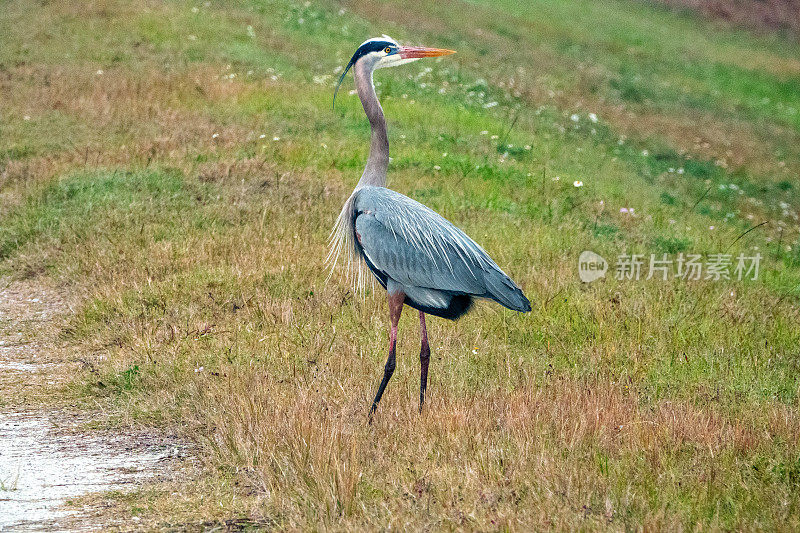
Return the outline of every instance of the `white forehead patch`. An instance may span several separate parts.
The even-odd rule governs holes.
[[[399,45],[395,40],[390,37],[386,35],[384,35],[381,37],[371,38],[363,42],[359,47],[359,48],[364,45],[371,42],[380,41],[387,41],[391,43],[396,46],[400,46]]]

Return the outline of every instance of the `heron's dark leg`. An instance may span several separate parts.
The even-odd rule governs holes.
[[[420,360],[421,366],[420,389],[420,412],[422,411],[427,384],[427,378],[430,355],[430,351],[427,334],[425,318],[425,314],[421,311],[419,313],[420,320],[421,342]]]
[[[369,413],[369,420],[371,424],[373,415],[388,383],[395,369],[396,363],[395,356],[395,352],[397,336],[397,327],[404,303],[405,299],[405,294],[401,291],[388,295],[388,303],[391,327],[390,332],[389,354],[384,371],[384,375],[377,392]]]

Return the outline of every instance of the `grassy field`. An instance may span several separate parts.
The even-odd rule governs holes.
[[[60,335],[97,367],[54,393],[102,410],[101,426],[168,428],[197,443],[206,474],[181,488],[158,486],[112,497],[115,516],[139,516],[152,529],[241,518],[280,529],[652,530],[800,529],[800,327],[800,247],[797,222],[800,203],[800,45],[774,37],[757,37],[639,2],[577,0],[401,2],[156,1],[38,2],[8,0],[0,17],[0,273],[65,286],[74,299]],[[387,313],[382,291],[354,294],[339,271],[326,283],[327,236],[366,159],[369,128],[349,77],[332,112],[333,83],[359,42],[384,33],[408,43],[456,49],[458,55],[378,72],[375,77],[391,131],[390,186],[436,209],[475,238],[526,291],[535,309],[523,316],[486,304],[459,322],[428,321],[433,350],[428,405],[419,415],[417,317],[407,311],[401,320],[397,370],[372,427],[365,420],[386,356]],[[619,254],[762,254],[758,280],[616,280],[611,270],[604,280],[581,284],[576,263],[582,250],[593,250],[613,262]]]

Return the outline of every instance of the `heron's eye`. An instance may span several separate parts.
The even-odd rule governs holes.
[[[386,47],[384,50],[385,53],[388,54],[391,52],[391,48],[390,47]]]

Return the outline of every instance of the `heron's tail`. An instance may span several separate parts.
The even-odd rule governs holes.
[[[531,306],[530,302],[519,287],[504,273],[498,269],[486,273],[484,278],[487,291],[486,297],[491,299],[512,310],[522,312],[527,312],[531,311]]]

